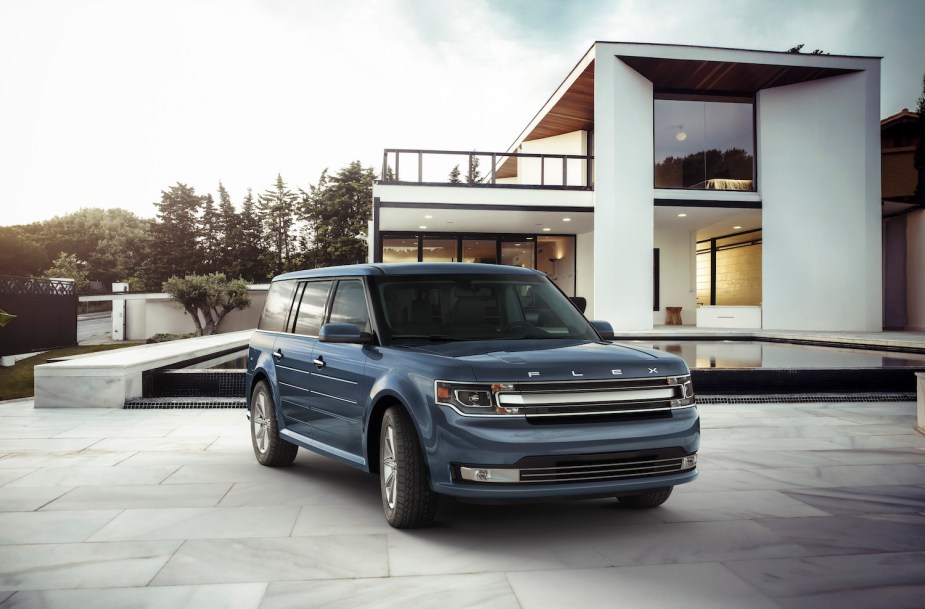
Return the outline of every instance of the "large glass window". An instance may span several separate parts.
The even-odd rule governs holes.
[[[535,268],[534,253],[534,241],[518,240],[501,241],[501,264],[526,268]]]
[[[462,261],[473,263],[486,263],[493,264],[497,262],[496,241],[494,238],[485,238],[481,239],[463,239],[462,244]]]
[[[411,238],[385,238],[382,240],[383,254],[382,258],[383,262],[418,262],[418,240],[415,236]]]
[[[654,101],[654,155],[656,188],[670,188],[755,191],[755,168],[754,105],[751,98],[726,98],[711,100],[700,97],[662,96]]]
[[[457,243],[455,238],[450,239],[425,237],[422,244],[422,262],[456,262],[457,247]]]

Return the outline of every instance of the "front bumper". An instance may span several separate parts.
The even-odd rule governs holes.
[[[696,407],[678,409],[661,416],[616,418],[603,421],[581,421],[532,423],[523,418],[464,417],[444,406],[438,414],[433,440],[425,445],[432,486],[437,493],[478,500],[502,500],[613,496],[686,483],[696,479],[697,470],[685,457],[695,456],[699,447],[699,418]],[[494,480],[479,479],[479,469],[499,472]],[[556,473],[544,479],[548,472]]]

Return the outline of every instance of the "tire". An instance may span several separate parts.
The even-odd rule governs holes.
[[[400,406],[394,406],[385,411],[380,432],[380,486],[383,508],[387,522],[396,529],[421,528],[432,524],[436,513],[438,498],[428,485],[426,467],[419,444],[415,427],[406,412]]]
[[[280,438],[274,402],[269,387],[265,381],[258,381],[251,396],[250,411],[252,444],[257,461],[264,466],[279,467],[290,465],[294,461],[299,447]]]
[[[618,497],[620,504],[632,509],[646,509],[658,507],[664,503],[671,495],[673,487],[665,487],[641,494]]]

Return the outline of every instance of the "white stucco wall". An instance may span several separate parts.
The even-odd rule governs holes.
[[[653,324],[664,325],[666,318],[666,306],[682,306],[681,316],[683,325],[694,325],[696,321],[696,296],[695,265],[696,237],[687,230],[656,229],[654,237],[654,247],[659,249],[660,271],[659,277],[660,295],[659,302],[660,310],[653,312]]]
[[[576,286],[575,295],[586,298],[587,304],[585,314],[588,319],[599,319],[594,314],[594,231],[576,235]]]
[[[867,65],[866,71],[761,91],[757,100],[758,148],[758,185],[763,203],[763,283],[764,329],[880,331],[882,325],[880,184],[879,157],[879,61],[858,59]]]
[[[907,238],[906,276],[907,284],[907,328],[911,330],[925,331],[925,209],[910,213],[906,216]]]
[[[594,313],[596,317],[610,321],[616,330],[643,330],[652,328],[653,261],[654,183],[652,127],[653,121],[653,84],[614,56],[611,45],[601,44],[597,47],[595,65],[595,130],[594,143],[595,165],[595,232],[598,236],[594,245]]]
[[[556,136],[523,142],[520,152],[534,154],[587,155],[587,133],[583,131],[577,131]],[[517,157],[518,175],[516,183],[535,185],[541,184],[541,167],[544,167],[544,185],[563,185],[563,171],[561,159],[547,159],[542,163],[540,158],[529,158]],[[567,185],[574,186],[581,186],[586,185],[586,172],[587,162],[579,159],[568,159],[567,164]]]

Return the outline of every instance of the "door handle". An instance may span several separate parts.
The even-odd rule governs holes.
[[[281,349],[277,349],[273,354],[273,358],[277,361],[281,360],[283,356]]]
[[[326,365],[324,361],[322,356],[319,356],[313,360],[314,365],[319,369],[323,368]]]

